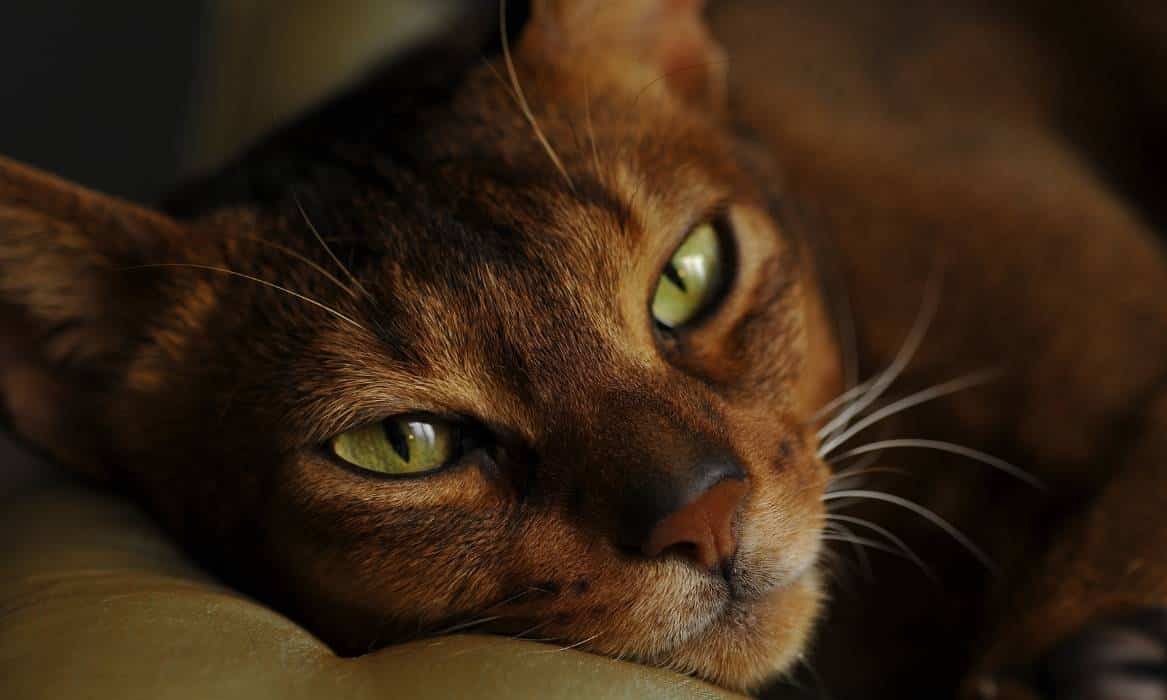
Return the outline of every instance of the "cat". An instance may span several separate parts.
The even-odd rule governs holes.
[[[1152,228],[1058,124],[1070,95],[1055,58],[1014,12],[985,3],[875,5],[853,1],[546,0],[500,13],[493,2],[152,210],[103,196],[0,159],[0,392],[12,430],[62,463],[132,493],[207,567],[299,621],[344,655],[456,629],[536,638],[689,673],[736,690],[757,691],[787,673],[813,673],[833,697],[1025,697],[1110,682],[1081,664],[1114,646],[1099,629],[1137,629],[1161,653],[1167,632],[1155,611],[1167,604],[1167,384],[1167,265]],[[871,547],[872,583],[840,574],[851,544]]]

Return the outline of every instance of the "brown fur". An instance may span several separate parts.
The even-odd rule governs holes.
[[[64,461],[132,489],[195,553],[233,581],[287,611],[346,654],[458,627],[543,638],[696,674],[734,688],[755,688],[805,655],[841,696],[952,692],[963,677],[1030,659],[1083,623],[1132,607],[1167,603],[1167,562],[1155,556],[1162,534],[1124,535],[1157,515],[1167,492],[1167,417],[1159,406],[1167,372],[1167,267],[1149,228],[1057,126],[1073,87],[1059,82],[1062,66],[1019,16],[986,5],[890,6],[877,13],[865,3],[738,0],[713,7],[711,39],[694,1],[538,2],[520,38],[483,63],[478,34],[463,27],[255,149],[239,163],[173,200],[165,217],[71,188],[14,164],[0,161],[0,294],[5,328],[0,387],[16,430]],[[942,455],[882,457],[907,472],[878,485],[924,504],[967,531],[1003,568],[996,585],[944,536],[889,508],[869,514],[903,535],[943,574],[944,590],[890,560],[860,597],[834,596],[816,643],[809,638],[828,584],[821,536],[829,470],[819,457],[814,412],[844,388],[850,344],[843,301],[852,308],[859,365],[868,374],[886,365],[900,348],[939,268],[939,313],[897,391],[907,392],[990,366],[1003,370],[998,381],[880,424],[891,435],[952,440],[1011,458],[1047,481],[1045,494]],[[637,498],[674,488],[692,461],[725,454],[743,465],[750,489],[737,518],[733,585],[677,557],[643,558],[620,546],[622,521]],[[428,478],[386,481],[340,466],[320,445],[340,430],[418,410],[471,419],[492,436],[489,447]],[[692,225],[714,216],[732,227],[737,271],[715,313],[675,336],[654,332],[646,307],[661,266]]]

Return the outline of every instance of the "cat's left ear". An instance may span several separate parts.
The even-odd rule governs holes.
[[[522,37],[523,49],[539,51],[560,61],[587,67],[593,73],[604,71],[607,79],[632,81],[634,91],[664,88],[691,104],[717,112],[723,111],[725,103],[728,63],[725,53],[712,37],[704,19],[704,0],[533,0],[530,21]]]
[[[146,269],[131,275],[129,269],[167,259],[182,236],[181,224],[159,213],[99,194],[0,157],[0,411],[22,437],[76,469],[101,477],[104,468],[100,463],[101,428],[111,411],[107,402],[135,344],[142,338],[147,318],[157,311],[160,270]]]

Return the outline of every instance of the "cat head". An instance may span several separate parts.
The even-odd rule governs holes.
[[[207,563],[300,620],[343,653],[359,653],[393,641],[460,628],[546,639],[695,674],[734,688],[751,688],[793,663],[804,644],[819,605],[818,559],[826,469],[817,458],[810,414],[838,387],[835,353],[807,244],[780,215],[780,178],[765,156],[726,122],[724,58],[705,31],[697,1],[548,2],[535,5],[521,36],[485,61],[476,42],[457,35],[413,53],[156,213],[97,195],[0,160],[0,391],[15,430],[66,464],[129,488]]]

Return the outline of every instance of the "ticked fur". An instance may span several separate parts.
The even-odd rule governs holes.
[[[952,689],[970,670],[1033,653],[1040,644],[994,610],[1023,599],[1040,627],[1054,617],[1043,596],[1076,610],[1081,623],[1129,599],[1160,600],[1156,582],[1127,597],[1082,596],[1045,582],[1025,588],[1032,560],[1106,483],[1124,499],[1124,466],[1107,461],[1123,421],[1140,423],[1167,373],[1167,272],[1147,229],[1049,126],[1055,100],[1033,90],[1050,70],[1019,27],[972,3],[896,12],[902,32],[954,37],[952,44],[890,40],[859,3],[717,2],[710,26],[699,1],[537,2],[521,32],[481,58],[497,33],[462,28],[402,59],[153,212],[83,191],[0,160],[0,396],[17,432],[63,461],[131,491],[205,563],[308,626],[342,653],[358,653],[405,638],[469,629],[537,638],[692,673],[736,689],[755,689],[809,655],[837,687]],[[941,460],[895,462],[919,479],[905,493],[973,535],[1001,565],[1008,585],[996,596],[948,539],[878,511],[879,520],[923,542],[925,559],[945,570],[958,610],[899,570],[859,603],[833,599],[817,645],[809,645],[827,590],[823,535],[829,471],[821,459],[816,412],[841,392],[857,367],[874,372],[896,356],[937,268],[943,280],[936,320],[897,389],[912,390],[994,365],[1001,381],[898,419],[905,436],[996,447],[1053,483],[1046,500]],[[619,544],[620,521],[633,499],[653,495],[708,455],[730,456],[745,472],[749,492],[734,521],[738,550],[727,576],[712,575],[680,557],[646,557]],[[426,478],[386,480],[341,464],[324,448],[329,437],[364,424],[411,412],[464,418],[490,435],[489,446]],[[661,333],[647,311],[661,268],[687,232],[708,219],[730,231],[734,275],[716,310],[680,334]],[[993,89],[960,88],[960,55],[988,35],[1005,70]],[[1126,435],[1151,461],[1164,459],[1153,416]],[[862,664],[849,659],[857,645],[871,652]],[[817,64],[834,82],[806,77]]]

